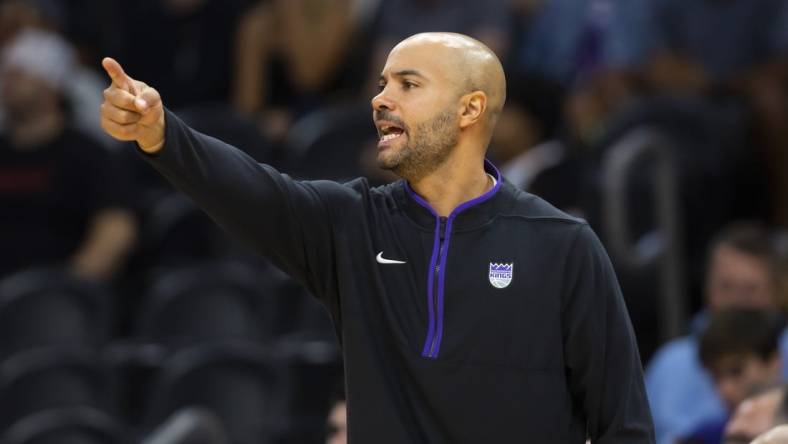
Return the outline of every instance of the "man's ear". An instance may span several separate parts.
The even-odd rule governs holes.
[[[461,105],[460,124],[460,128],[464,129],[479,122],[485,114],[487,106],[487,95],[482,91],[475,91],[463,96],[460,101]]]

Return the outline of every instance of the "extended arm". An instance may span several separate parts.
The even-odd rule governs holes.
[[[357,196],[347,187],[327,182],[299,182],[279,173],[269,166],[259,163],[241,151],[218,140],[192,130],[173,114],[164,109],[158,93],[148,86],[129,78],[113,60],[106,58],[104,64],[114,83],[105,93],[106,100],[102,107],[102,125],[109,134],[119,139],[136,141],[145,159],[176,187],[190,197],[227,231],[270,259],[281,268],[306,285],[319,297],[332,292],[333,258],[332,214],[326,202],[353,202]]]

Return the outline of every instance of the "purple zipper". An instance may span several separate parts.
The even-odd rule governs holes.
[[[443,334],[444,300],[444,294],[447,258],[453,221],[458,214],[471,207],[482,203],[490,199],[500,189],[502,182],[500,173],[491,162],[485,159],[485,166],[496,174],[496,184],[490,191],[474,199],[463,203],[453,210],[447,218],[441,218],[427,202],[413,191],[406,181],[405,187],[414,200],[429,211],[436,218],[436,226],[428,278],[427,302],[429,319],[427,336],[422,351],[422,357],[434,359],[438,357]],[[445,227],[442,226],[445,221]]]

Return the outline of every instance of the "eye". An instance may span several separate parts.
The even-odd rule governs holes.
[[[418,85],[410,81],[407,81],[407,80],[403,82],[403,88],[407,90],[417,87]]]
[[[377,85],[377,88],[378,92],[382,92],[384,89],[386,85],[385,83],[381,82]]]

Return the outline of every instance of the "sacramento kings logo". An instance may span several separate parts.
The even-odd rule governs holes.
[[[492,286],[501,289],[507,287],[511,283],[513,275],[513,263],[508,264],[490,263],[489,270],[489,280]]]

